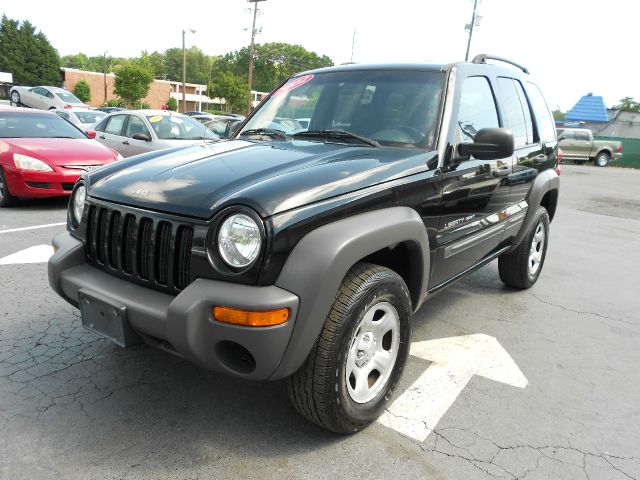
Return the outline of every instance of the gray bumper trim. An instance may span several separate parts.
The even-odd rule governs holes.
[[[276,286],[259,287],[227,283],[206,279],[197,279],[176,297],[128,282],[124,279],[107,273],[86,263],[83,244],[68,233],[63,233],[54,238],[53,245],[58,249],[49,262],[49,281],[54,290],[73,305],[78,306],[78,292],[81,288],[110,299],[126,307],[129,323],[137,332],[167,341],[181,355],[204,368],[254,380],[264,380],[269,378],[279,365],[292,333],[299,305],[298,296]],[[210,310],[213,305],[218,305],[257,310],[287,307],[291,310],[290,319],[287,323],[273,327],[251,328],[220,323],[211,318]],[[221,342],[232,342],[245,348],[255,360],[255,367],[250,371],[233,368],[233,362],[228,362],[217,347]]]

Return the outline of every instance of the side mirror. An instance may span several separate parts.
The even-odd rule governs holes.
[[[144,141],[149,142],[151,141],[151,137],[147,134],[141,133],[137,133],[133,135],[132,138],[136,140],[140,140]]]
[[[89,139],[95,139],[96,135],[96,131],[90,130],[88,131],[86,131],[85,133]]]
[[[511,130],[503,128],[486,128],[478,131],[475,136],[473,143],[463,143],[458,145],[458,155],[465,157],[472,156],[476,159],[481,160],[494,160],[508,157],[513,155],[514,151],[514,137]]]

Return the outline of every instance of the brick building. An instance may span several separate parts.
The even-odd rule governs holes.
[[[94,107],[103,106],[106,101],[119,98],[113,93],[115,82],[115,75],[111,73],[104,74],[99,72],[92,72],[62,67],[63,79],[63,88],[73,92],[76,85],[79,81],[84,80],[90,86],[91,98],[88,104]],[[151,83],[149,91],[146,97],[141,100],[153,109],[160,109],[162,105],[166,105],[171,97],[176,98],[179,106],[178,111],[182,111],[182,82],[160,80],[156,79]],[[223,109],[226,100],[217,98],[210,99],[206,94],[207,86],[198,84],[186,83],[186,111],[190,111],[206,109]],[[106,99],[105,96],[105,84],[106,86]]]

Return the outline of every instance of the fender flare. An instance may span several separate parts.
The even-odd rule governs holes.
[[[293,374],[304,362],[320,333],[333,303],[340,284],[351,267],[365,257],[379,250],[405,242],[409,243],[413,266],[419,273],[417,283],[418,298],[413,307],[415,311],[422,303],[426,295],[430,269],[429,241],[423,221],[416,211],[408,207],[392,207],[356,215],[322,226],[303,237],[293,249],[274,285],[296,294],[300,299],[300,306],[291,338],[282,359],[271,380],[283,378]]]
[[[534,181],[532,186],[529,191],[526,199],[528,206],[526,215],[519,232],[514,240],[513,245],[507,252],[514,251],[523,240],[526,234],[532,226],[537,208],[541,203],[545,195],[549,192],[554,190],[559,193],[559,176],[553,169],[549,169],[538,175]],[[557,203],[557,193],[552,200]],[[553,211],[555,211],[555,205],[553,205]],[[554,212],[549,212],[551,216]]]

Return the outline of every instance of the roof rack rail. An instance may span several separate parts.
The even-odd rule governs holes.
[[[522,70],[525,74],[529,74],[528,69],[521,65],[515,62],[505,58],[497,56],[486,54],[478,54],[473,58],[472,63],[477,64],[487,64],[486,60],[493,60],[502,62],[507,63],[516,67]]]

